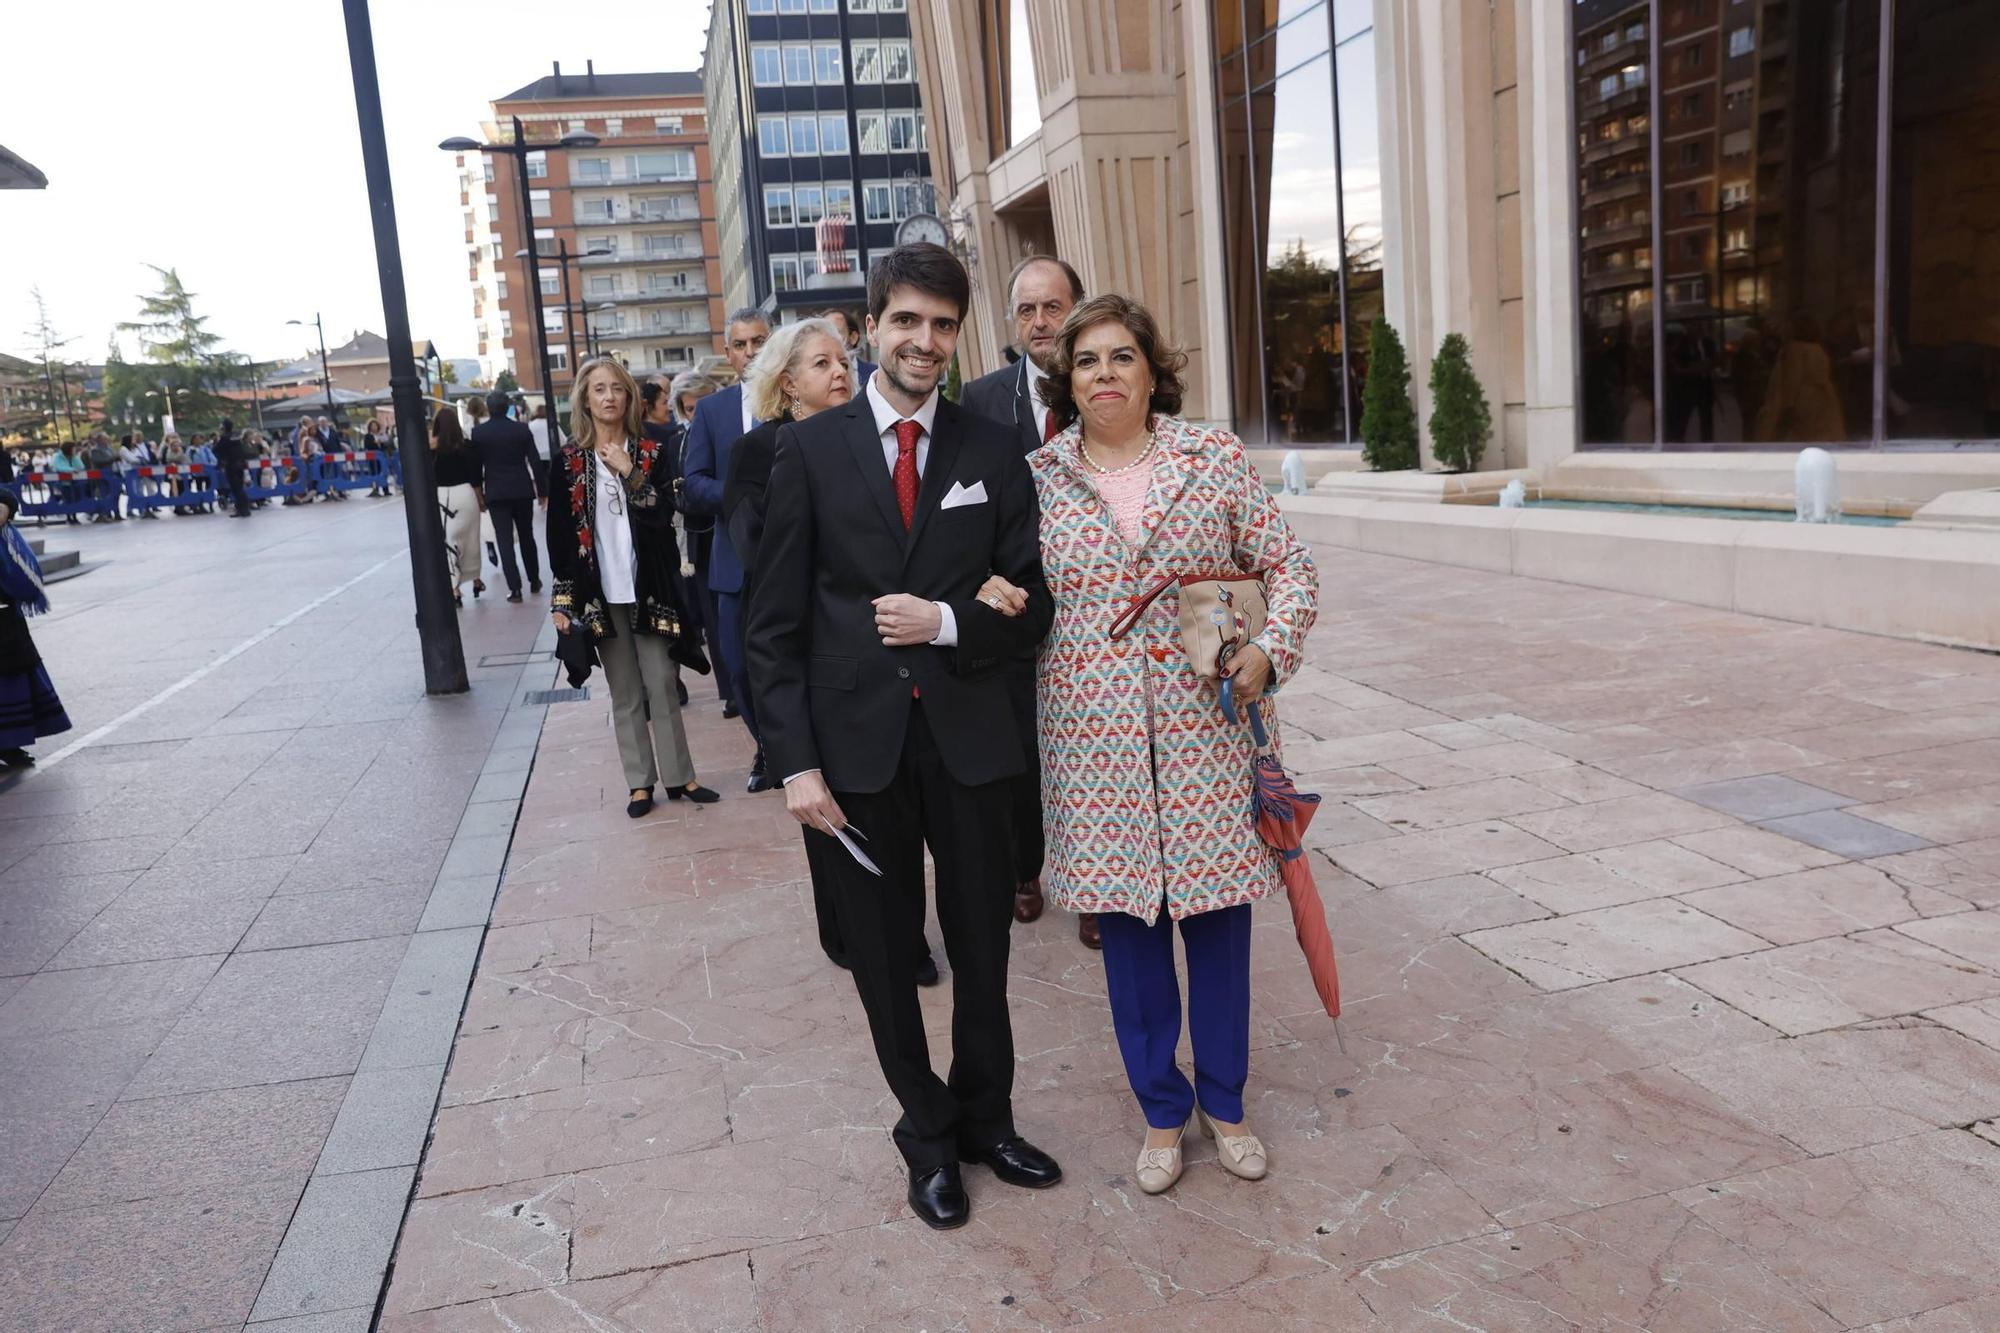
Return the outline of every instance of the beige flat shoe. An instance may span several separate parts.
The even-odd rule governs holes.
[[[1186,1135],[1184,1125],[1180,1136],[1172,1146],[1158,1148],[1142,1147],[1135,1170],[1135,1178],[1142,1191],[1150,1195],[1157,1195],[1172,1187],[1181,1177],[1184,1167],[1181,1139]]]
[[[1218,1160],[1225,1170],[1242,1179],[1254,1181],[1263,1179],[1268,1173],[1268,1158],[1261,1141],[1254,1135],[1233,1136],[1221,1133],[1207,1113],[1198,1108],[1197,1113],[1203,1132],[1217,1143]]]

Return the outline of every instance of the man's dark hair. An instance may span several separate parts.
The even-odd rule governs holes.
[[[509,395],[503,390],[495,389],[488,392],[485,400],[490,416],[497,419],[506,417],[510,404]]]
[[[926,241],[897,247],[871,265],[868,275],[868,309],[870,317],[879,320],[886,310],[891,292],[900,285],[954,303],[959,319],[963,319],[969,303],[970,285],[967,273],[960,261],[943,247]]]
[[[1012,318],[1013,292],[1018,279],[1032,265],[1045,263],[1058,267],[1068,280],[1073,303],[1081,303],[1084,298],[1084,286],[1078,273],[1070,264],[1055,256],[1044,254],[1033,254],[1024,258],[1015,265],[1008,276],[1005,288],[1005,297],[1008,303],[1008,316]]]
[[[855,311],[847,307],[836,306],[821,311],[820,316],[829,320],[838,317],[847,338],[860,338],[864,332],[864,325]]]

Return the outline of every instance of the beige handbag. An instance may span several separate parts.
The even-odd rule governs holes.
[[[1230,656],[1263,633],[1269,615],[1266,593],[1260,574],[1233,573],[1226,575],[1167,575],[1129,602],[1126,609],[1111,626],[1110,637],[1117,640],[1132,630],[1147,607],[1168,589],[1178,586],[1179,614],[1183,646],[1194,672],[1203,679],[1217,679]]]

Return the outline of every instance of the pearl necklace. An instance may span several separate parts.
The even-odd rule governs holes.
[[[1149,433],[1146,445],[1135,459],[1129,463],[1115,468],[1106,468],[1091,458],[1087,446],[1079,438],[1079,455],[1086,466],[1101,476],[1109,476],[1129,473],[1149,461],[1154,452],[1157,436]]]

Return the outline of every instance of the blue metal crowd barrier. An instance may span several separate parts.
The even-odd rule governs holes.
[[[215,500],[213,484],[202,464],[162,465],[141,466],[127,476],[125,491],[127,512],[140,513],[163,507],[178,509],[213,504]]]
[[[246,477],[246,494],[252,501],[265,501],[273,499],[289,499],[303,494],[309,487],[306,471],[297,457],[262,457],[250,460]]]
[[[123,488],[117,475],[96,469],[58,473],[38,471],[22,473],[16,479],[21,501],[21,516],[39,519],[115,515]]]
[[[145,513],[159,508],[185,509],[219,504],[217,469],[202,464],[145,465],[124,473],[93,469],[60,473],[42,470],[19,473],[15,485],[21,500],[20,517],[40,520]],[[396,456],[374,450],[304,459],[292,456],[249,459],[245,480],[247,497],[255,502],[400,485],[402,480]]]
[[[355,452],[323,454],[317,459],[318,473],[316,488],[323,493],[376,489],[382,485],[388,472],[385,454],[377,451],[359,451]]]

